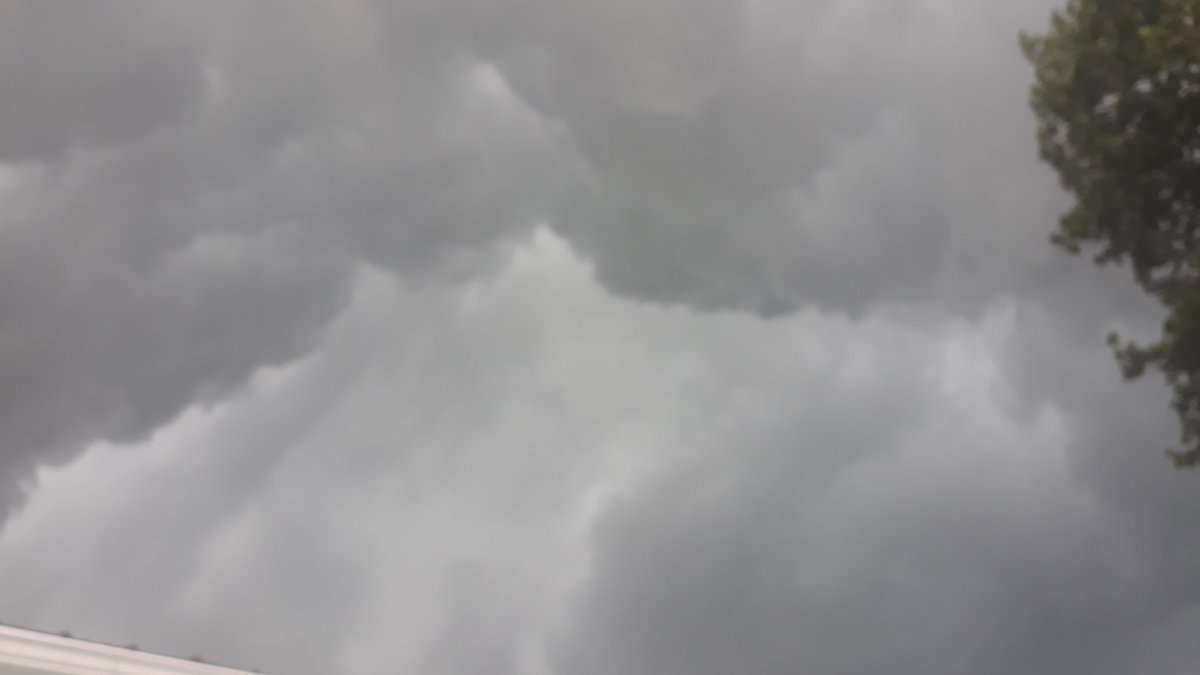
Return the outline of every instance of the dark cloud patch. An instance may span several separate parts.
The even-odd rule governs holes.
[[[390,269],[415,283],[472,277],[490,268],[503,243],[518,239],[545,212],[539,206],[567,173],[553,155],[554,139],[488,68],[463,51],[431,46],[424,62],[394,61],[368,7],[352,3],[340,8],[292,4],[234,5],[181,4],[142,13],[127,5],[75,7],[57,3],[20,3],[8,9],[4,29],[19,37],[4,41],[3,91],[14,103],[0,119],[0,137],[15,144],[4,152],[6,212],[0,225],[0,355],[2,359],[0,489],[7,506],[20,500],[19,485],[39,463],[68,460],[91,440],[127,441],[143,437],[191,405],[221,398],[263,367],[292,360],[308,351],[342,304],[346,279],[364,264]]]
[[[218,239],[199,241],[139,272],[102,257],[65,255],[62,249],[36,250],[45,241],[9,235],[2,253],[0,327],[4,443],[0,474],[7,480],[26,474],[40,462],[66,459],[97,437],[122,441],[137,440],[193,402],[216,400],[259,367],[295,358],[311,345],[316,329],[340,303],[340,271],[335,267],[276,256],[287,243],[267,238],[257,242]],[[3,494],[16,495],[11,482]]]
[[[525,47],[501,51],[498,61],[513,87],[544,115],[562,122],[592,172],[555,212],[552,225],[597,263],[597,274],[611,290],[636,299],[775,314],[811,305],[861,314],[884,302],[914,302],[976,312],[1047,262],[1039,242],[1041,223],[1061,202],[1053,181],[1031,152],[1033,128],[1024,104],[1027,76],[1011,36],[1047,14],[1039,3],[1011,3],[1001,10],[970,2],[954,7],[895,2],[885,14],[874,2],[747,3],[717,7],[659,3],[598,10],[592,25],[619,17],[642,28],[606,38],[615,47],[593,62],[564,45],[571,32],[546,28]],[[643,54],[657,69],[627,67],[630,54]],[[642,86],[656,75],[674,86]]]
[[[130,8],[69,10],[58,3],[16,5],[6,26],[26,26],[4,66],[20,103],[0,134],[28,144],[11,151],[4,230],[5,290],[0,346],[12,371],[4,398],[14,399],[3,475],[9,484],[42,458],[67,458],[87,439],[131,439],[156,428],[206,392],[234,387],[257,368],[301,355],[331,317],[347,275],[364,263],[392,270],[411,282],[469,278],[484,272],[543,219],[595,262],[597,276],[609,289],[636,299],[779,316],[810,305],[861,314],[881,302],[949,303],[974,312],[1025,273],[1027,253],[1001,206],[1045,200],[1023,180],[986,209],[964,195],[977,187],[952,180],[994,170],[1003,186],[1033,163],[1005,139],[962,154],[953,151],[983,125],[1024,132],[1017,56],[990,21],[1014,31],[1033,3],[1000,13],[900,3],[881,16],[871,3],[607,3],[602,7],[526,1],[500,5],[462,1],[429,5],[353,3],[180,4],[142,16]],[[946,81],[958,88],[991,82],[973,101],[1004,99],[946,114]],[[177,260],[214,246],[233,253],[203,271],[179,272]],[[248,251],[269,255],[264,274]]]
[[[53,159],[74,148],[125,143],[186,116],[203,93],[201,50],[190,25],[194,19],[189,7],[181,4],[150,7],[122,1],[102,5],[56,0],[33,2],[17,0],[0,11],[0,96],[5,102],[0,118],[0,162]]]

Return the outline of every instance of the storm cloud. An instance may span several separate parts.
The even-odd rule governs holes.
[[[1199,659],[1200,593],[1191,579],[1200,556],[1195,479],[1161,457],[1176,432],[1160,382],[1123,383],[1102,340],[1108,330],[1148,335],[1161,314],[1125,277],[1055,251],[1045,238],[1067,200],[1036,156],[1017,31],[1044,25],[1051,8],[1033,0],[719,0],[83,3],[37,0],[0,8],[0,486],[0,620],[280,673],[492,673],[581,675],[851,673],[1192,673]]]

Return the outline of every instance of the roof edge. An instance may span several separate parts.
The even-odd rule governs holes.
[[[128,649],[30,630],[0,625],[0,666],[7,665],[20,666],[53,675],[96,675],[118,672],[124,675],[245,675],[249,672],[225,667]]]

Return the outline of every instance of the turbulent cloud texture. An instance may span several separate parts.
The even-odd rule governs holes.
[[[1107,330],[1147,331],[1160,315],[1120,273],[1059,256],[1044,240],[1066,201],[1037,159],[1016,32],[1044,25],[1050,8],[1034,0],[725,0],[82,3],[36,0],[0,9],[0,507],[0,620],[278,672],[566,675],[1194,673],[1200,597],[1191,579],[1200,557],[1195,476],[1171,471],[1159,453],[1175,431],[1159,383],[1122,384],[1101,339]]]

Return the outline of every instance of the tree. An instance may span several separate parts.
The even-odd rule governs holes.
[[[1038,140],[1042,158],[1057,171],[1062,186],[1075,197],[1074,205],[1062,215],[1052,241],[1070,252],[1093,251],[1097,264],[1128,264],[1139,286],[1162,302],[1168,312],[1159,339],[1151,344],[1133,344],[1110,334],[1109,341],[1126,378],[1138,378],[1151,368],[1161,372],[1174,391],[1173,403],[1181,425],[1181,448],[1168,451],[1179,466],[1200,465],[1200,0],[1068,0],[1066,7],[1054,13],[1046,35],[1021,35],[1022,46],[1036,73],[1029,101],[1039,123]]]

